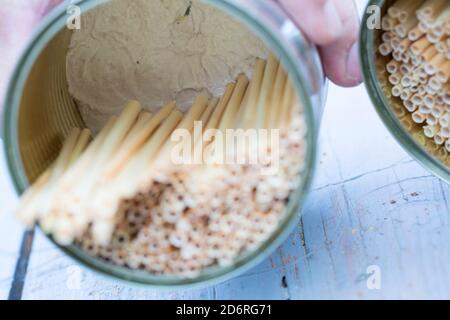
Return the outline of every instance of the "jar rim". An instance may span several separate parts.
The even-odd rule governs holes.
[[[370,6],[377,6],[382,9],[386,4],[386,0],[370,0],[366,8],[362,21],[360,33],[360,60],[366,89],[377,113],[391,134],[408,154],[418,161],[423,167],[447,183],[450,183],[450,168],[428,153],[412,136],[402,124],[398,118],[391,109],[390,103],[389,103],[378,80],[378,73],[375,63],[376,59],[375,36],[375,30],[368,27],[368,20],[372,17],[368,10]]]
[[[244,10],[239,1],[231,0],[201,0],[206,4],[211,5],[220,9],[236,18],[265,42],[280,58],[287,70],[298,70],[290,73],[291,79],[301,100],[304,111],[307,133],[306,137],[307,149],[304,169],[301,186],[292,194],[287,207],[285,216],[277,228],[268,239],[255,250],[242,256],[232,265],[228,267],[215,266],[203,270],[199,276],[191,279],[174,276],[164,276],[154,275],[146,271],[138,271],[115,265],[92,256],[83,250],[75,246],[64,247],[57,244],[51,237],[47,236],[56,246],[71,257],[92,269],[110,277],[132,283],[158,288],[166,287],[170,289],[203,286],[225,281],[253,267],[261,262],[287,238],[296,224],[300,215],[299,208],[304,202],[310,187],[315,169],[316,159],[316,145],[319,126],[313,108],[319,106],[314,106],[309,94],[313,90],[301,72],[305,67],[310,72],[317,72],[318,81],[325,82],[320,64],[313,66],[304,66],[294,51],[295,47],[290,47],[281,41],[274,29],[264,23],[259,17],[251,15],[248,11]],[[8,169],[14,186],[19,195],[27,188],[28,182],[18,146],[18,130],[17,126],[22,92],[29,74],[35,62],[43,49],[65,25],[67,17],[65,8],[63,3],[48,16],[47,16],[37,30],[17,64],[8,88],[4,106],[3,123],[3,131],[5,154]],[[110,0],[77,0],[70,4],[79,6],[83,13],[105,3]],[[306,42],[299,30],[294,39],[300,50],[310,50],[306,54],[318,57],[316,49]],[[260,2],[258,5],[268,6],[273,9],[269,3]],[[326,91],[326,85],[319,89]]]

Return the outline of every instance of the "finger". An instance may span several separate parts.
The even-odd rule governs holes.
[[[312,42],[319,45],[325,45],[335,41],[344,33],[344,26],[337,9],[337,2],[342,1],[340,0],[275,0]]]
[[[17,58],[29,39],[31,34],[44,15],[57,5],[63,0],[0,0],[4,2],[0,7],[0,51],[2,54],[2,59],[0,59],[0,90],[0,110],[1,112],[3,99],[8,83],[7,83]]]
[[[343,22],[344,33],[339,39],[332,43],[324,45],[319,48],[326,73],[329,79],[335,83],[342,86],[347,87],[358,85],[362,80],[361,72],[359,64],[358,45],[359,18],[355,4],[352,0],[335,0],[336,7]]]

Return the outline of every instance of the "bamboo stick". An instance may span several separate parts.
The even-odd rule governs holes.
[[[53,204],[55,196],[58,196],[58,190],[60,177],[75,163],[88,144],[90,136],[90,131],[86,129],[82,130],[77,129],[73,129],[69,135],[59,156],[55,164],[51,170],[51,174],[46,182],[44,187],[41,189],[37,195],[37,201],[34,208],[30,209],[29,214],[33,211],[35,212],[35,218],[39,219],[44,231],[47,231],[45,227],[47,219],[51,218],[50,210]]]
[[[241,105],[246,91],[249,85],[249,81],[247,77],[243,74],[239,76],[239,77],[235,88],[226,108],[226,111],[223,116],[218,126],[218,130],[222,132],[223,136],[226,137],[226,130],[235,128],[238,124],[240,119],[237,118],[240,109],[245,107]],[[220,145],[219,141],[211,143],[206,149],[206,158],[210,159],[214,156],[217,159],[223,159],[227,152],[230,141],[225,140],[224,145]],[[252,103],[250,99],[254,99],[252,98],[249,92],[249,98],[247,106],[250,108],[252,107]],[[248,109],[244,109],[243,114],[248,111]],[[250,116],[247,125],[251,125],[250,122]],[[258,95],[253,98],[258,99]],[[215,154],[213,155],[213,150]]]
[[[88,129],[83,129],[80,134],[77,140],[77,142],[69,159],[69,166],[75,163],[80,157],[88,145],[91,138],[91,131]]]
[[[264,60],[260,59],[257,59],[254,68],[252,78],[249,84],[249,93],[248,100],[245,106],[241,106],[246,109],[244,109],[243,117],[241,121],[241,126],[244,128],[250,128],[254,125],[255,121],[256,111],[257,105],[257,101],[259,97],[261,86],[261,84],[266,64]]]
[[[139,102],[135,101],[130,101],[110,130],[105,137],[103,143],[99,146],[98,151],[93,157],[92,163],[84,174],[84,178],[72,187],[71,193],[68,199],[70,209],[56,221],[50,223],[49,228],[58,228],[65,225],[65,221],[74,216],[80,217],[82,221],[81,225],[84,225],[88,220],[85,205],[87,205],[86,199],[92,194],[95,189],[97,183],[100,183],[99,178],[100,178],[107,160],[114,155],[114,152],[118,149],[136,121],[141,109]],[[59,230],[54,232],[61,233]]]
[[[420,20],[429,21],[434,19],[441,11],[447,4],[447,0],[426,0],[422,5],[417,11],[418,17]]]
[[[395,73],[397,74],[393,74],[388,77],[389,82],[393,85],[394,85],[394,86],[399,84],[402,78],[400,73]]]
[[[139,102],[135,101],[130,101],[126,107],[117,120],[117,121],[105,138],[95,157],[95,162],[93,170],[97,170],[98,167],[103,167],[106,161],[119,147],[129,132],[136,121],[138,116],[142,109]]]
[[[437,71],[439,66],[444,63],[446,62],[446,57],[441,54],[437,53],[437,54],[433,56],[433,57],[429,62],[425,64],[425,71],[426,71],[428,75],[432,75],[436,74]]]
[[[386,56],[390,55],[391,54],[393,50],[392,46],[388,43],[384,43],[379,46],[379,51],[381,55]]]
[[[133,196],[137,191],[139,187],[139,182],[142,177],[144,172],[147,178],[149,174],[146,168],[151,164],[152,159],[156,157],[158,152],[171,133],[182,119],[182,113],[177,110],[173,110],[167,118],[163,121],[161,125],[140,150],[109,183],[97,190],[85,211],[86,214],[77,232],[84,232],[89,222],[97,226],[94,236],[95,243],[106,243],[111,235],[107,232],[113,230],[113,225],[107,230],[99,231],[99,225],[102,225],[101,221],[108,221],[113,223],[114,217],[118,210],[120,202],[125,198]]]
[[[204,134],[208,133],[210,129],[218,129],[219,126],[232,95],[236,86],[233,82],[226,87],[224,95],[220,99],[218,104],[208,123],[207,127],[204,130]],[[210,150],[209,146],[213,142],[207,138],[207,141],[203,141],[203,155],[202,153],[203,158],[207,158],[208,150]],[[240,113],[244,113],[241,107]]]
[[[208,105],[201,117],[200,121],[203,127],[205,128],[207,127],[210,120],[215,109],[219,102],[219,98],[212,98],[208,103]]]
[[[268,107],[270,100],[272,96],[273,89],[276,78],[278,66],[279,65],[278,61],[274,55],[270,54],[267,61],[261,86],[260,93],[257,106],[256,119],[256,127],[261,128],[265,127],[266,120],[268,111]]]
[[[179,124],[175,130],[185,130],[190,132],[192,137],[195,121],[199,120],[204,112],[208,105],[208,98],[202,95],[196,96],[196,98],[192,106],[187,113],[184,118]],[[162,149],[160,153],[157,157],[157,165],[165,165],[172,164],[170,156],[174,146],[178,143],[171,140],[169,140],[161,147]]]
[[[226,111],[223,116],[219,125],[219,130],[225,132],[226,129],[230,129],[235,127],[237,119],[236,118],[242,101],[249,82],[248,78],[242,73],[238,78],[238,80],[235,88],[227,106]],[[253,104],[253,97],[249,95],[249,103],[250,108]],[[251,118],[249,113],[247,123],[250,123]],[[257,114],[252,114],[253,118],[255,118]],[[259,97],[256,95],[255,100]],[[253,108],[254,112],[258,111]]]
[[[141,130],[146,126],[152,117],[153,116],[150,112],[142,111],[138,116],[136,123],[134,125],[129,133],[126,137],[124,143],[127,143],[135,137],[139,132]]]
[[[142,149],[137,156],[134,157],[114,180],[110,187],[104,190],[95,197],[96,201],[92,202],[89,208],[89,212],[95,213],[95,216],[91,214],[93,219],[92,228],[92,233],[94,242],[100,244],[107,244],[111,237],[114,226],[114,216],[119,207],[120,201],[137,193],[143,182],[149,182],[153,173],[148,169],[171,133],[179,124],[183,117],[182,113],[175,109],[158,129]]]
[[[410,50],[415,56],[419,56],[428,49],[431,45],[431,44],[426,37],[423,37],[421,38],[415,42],[410,46]]]
[[[395,28],[396,24],[396,19],[395,19],[391,17],[386,17],[386,16],[382,18],[381,23],[382,30],[387,31],[391,31]]]
[[[31,228],[36,221],[37,217],[36,208],[36,202],[39,201],[39,195],[42,194],[43,190],[48,182],[52,173],[53,166],[52,166],[42,174],[41,174],[34,184],[29,188],[25,192],[22,196],[20,202],[16,211],[16,215],[22,223],[24,223],[27,228]]]
[[[449,128],[450,126],[450,114],[449,112],[445,112],[439,120],[439,123],[442,128]]]
[[[409,18],[413,17],[417,19],[415,13],[417,9],[421,6],[423,1],[421,0],[411,0],[410,2],[401,9],[399,14],[398,19],[401,24],[407,24]]]
[[[284,91],[282,106],[280,111],[279,128],[287,128],[287,124],[288,125],[291,112],[295,99],[295,91],[289,79],[288,78],[285,88],[285,93]]]
[[[390,32],[384,32],[382,35],[382,41],[387,43],[391,43],[390,42],[394,36],[394,33]]]
[[[405,10],[410,3],[412,1],[408,0],[397,0],[393,5],[388,8],[388,13],[389,17],[396,19],[398,19],[403,11]]]
[[[209,129],[217,128],[223,116],[224,112],[227,107],[235,88],[235,84],[233,83],[227,86],[224,94],[220,99],[218,104],[212,115],[210,120],[208,121],[208,125],[205,129],[206,132]]]
[[[429,32],[430,27],[428,23],[422,20],[421,20],[418,25],[419,30],[424,33],[425,33],[425,34]],[[420,21],[420,18],[419,19]]]
[[[77,233],[81,233],[89,221],[88,212],[86,208],[88,204],[87,200],[94,192],[103,171],[105,163],[111,158],[121,145],[135,123],[141,111],[141,107],[138,101],[130,101],[117,119],[113,121],[111,127],[105,132],[101,143],[96,146],[96,152],[90,155],[90,159],[84,167],[84,178],[69,187],[69,193],[60,200],[56,198],[52,207],[47,209],[51,214],[43,221],[42,226],[45,231],[53,233],[58,240],[64,244],[74,239]],[[76,221],[75,227],[69,228],[68,225]]]
[[[141,149],[137,155],[132,158],[125,166],[111,183],[112,186],[122,189],[129,195],[133,195],[135,191],[134,187],[136,179],[142,175],[158,155],[159,151],[162,147],[171,133],[183,118],[183,114],[179,111],[175,109],[170,114],[163,122],[161,125]]]
[[[116,175],[119,171],[136,151],[139,149],[158,127],[169,115],[173,111],[176,106],[176,102],[171,101],[162,108],[152,117],[150,119],[144,120],[141,127],[137,129],[135,134],[117,153],[112,160],[108,165],[105,170],[104,179],[109,179]]]
[[[194,137],[193,142],[192,153],[193,155],[192,164],[201,164],[203,156],[205,144],[203,140],[203,135],[211,124],[211,128],[216,126],[212,123],[210,123],[212,119],[213,112],[214,112],[219,102],[219,98],[214,98],[210,100],[207,108],[200,119],[202,126],[203,131],[199,132],[194,132]]]
[[[282,103],[284,90],[286,85],[287,79],[287,75],[285,71],[283,65],[279,64],[277,73],[271,101],[270,104],[269,113],[268,111],[267,127],[271,129],[276,128],[279,123],[279,112]]]
[[[112,116],[94,140],[80,158],[75,165],[66,172],[62,177],[59,184],[59,194],[63,195],[73,186],[74,180],[81,176],[88,166],[91,165],[93,158],[102,144],[107,135],[110,131],[114,125],[117,120],[117,116]]]
[[[450,62],[447,58],[446,60],[445,58],[445,56],[441,55],[445,59],[442,63],[436,62],[437,66],[436,65],[437,71],[438,71],[436,76],[438,81],[442,82],[440,83],[445,83],[449,80],[450,76]]]
[[[36,213],[38,217],[43,217],[47,214],[53,193],[55,189],[58,180],[70,164],[72,158],[72,154],[74,150],[77,146],[77,142],[81,134],[81,130],[77,128],[73,128],[70,132],[67,138],[51,172],[49,179],[41,193],[39,201],[36,208]]]
[[[412,118],[414,122],[420,124],[424,123],[426,119],[425,115],[418,110],[412,113]]]
[[[400,63],[397,61],[393,59],[387,64],[386,69],[387,70],[389,74],[396,74],[400,67]]]
[[[63,145],[63,147],[55,163],[50,180],[54,181],[60,177],[70,163],[72,153],[76,146],[77,146],[77,142],[81,134],[81,130],[78,128],[73,128],[68,135],[66,140]]]
[[[394,28],[394,30],[398,36],[402,38],[406,38],[408,41],[412,41],[408,36],[410,31],[411,31],[416,28],[418,28],[417,26],[419,22],[418,18],[414,15],[410,15],[404,22],[405,23],[401,23]]]
[[[408,38],[412,41],[416,41],[422,37],[425,33],[426,32],[421,31],[418,25],[411,29],[408,34]]]

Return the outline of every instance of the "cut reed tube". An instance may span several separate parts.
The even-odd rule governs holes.
[[[222,118],[219,125],[219,130],[224,132],[227,128],[231,128],[235,127],[236,122],[236,118],[238,114],[241,103],[244,97],[245,92],[246,92],[249,81],[245,74],[239,75],[239,77],[231,97],[226,108],[227,112],[223,114]],[[253,98],[250,94],[248,102],[248,106],[253,106],[254,101],[258,99],[258,96],[256,95],[254,100],[251,100]],[[256,117],[256,111],[253,115],[253,119]]]
[[[175,109],[162,124],[148,142],[142,149],[129,163],[112,183],[110,188],[104,189],[98,197],[99,203],[93,202],[89,210],[94,216],[92,232],[94,238],[97,243],[103,244],[109,242],[114,226],[114,216],[118,209],[120,202],[126,198],[131,196],[138,192],[141,181],[145,179],[152,174],[146,170],[158,153],[158,152],[182,118],[182,113]]]
[[[184,130],[188,132],[192,137],[195,122],[201,119],[202,116],[208,105],[208,97],[199,94],[196,98],[192,106],[179,124],[175,130]],[[171,157],[171,153],[175,146],[178,142],[169,139],[164,145],[156,161],[158,165],[172,165]]]
[[[50,196],[55,187],[58,178],[75,162],[86,147],[90,138],[90,130],[80,130],[75,127],[69,134],[63,145],[62,150],[55,162],[50,166],[24,194],[17,212],[18,217],[28,226],[30,226],[36,222],[36,219],[43,217],[48,213],[44,210],[48,209],[48,203],[43,203]]]
[[[74,203],[72,208],[79,208],[75,211],[82,211],[80,212],[74,212],[73,215],[84,215],[86,213],[82,206],[84,199],[90,195],[94,188],[98,178],[101,174],[104,168],[105,164],[114,154],[119,148],[136,121],[141,109],[139,102],[135,101],[130,101],[117,120],[105,136],[97,151],[93,156],[90,165],[86,168],[87,170],[83,179],[71,189],[71,196],[70,203]]]
[[[60,177],[67,169],[70,164],[70,160],[72,159],[72,154],[77,144],[78,139],[81,133],[81,130],[77,128],[73,128],[69,134],[64,144],[60,154],[56,161],[48,182],[45,187],[37,207],[37,214],[39,217],[43,217],[47,214],[49,210],[49,206],[54,193],[57,182]]]
[[[276,77],[271,99],[269,103],[266,122],[267,127],[271,129],[277,128],[279,116],[279,110],[278,106],[281,106],[281,101],[283,100],[283,96],[285,89],[286,84],[288,79],[287,80],[287,75],[282,65],[279,63]]]
[[[166,117],[172,112],[176,105],[174,101],[168,103],[152,117],[148,119],[143,123],[141,127],[136,130],[135,134],[129,137],[127,142],[120,148],[114,157],[105,170],[105,179],[108,179],[115,175],[124,165],[128,160],[145,142],[157,128]]]
[[[90,253],[122,266],[167,274],[193,274],[213,265],[229,265],[243,252],[257,248],[268,237],[282,219],[291,192],[300,185],[306,150],[304,142],[305,124],[297,101],[294,88],[281,64],[272,54],[267,61],[257,59],[250,82],[245,74],[239,75],[235,82],[228,85],[220,98],[209,98],[198,94],[187,114],[177,111],[175,102],[170,102],[153,115],[142,110],[138,102],[131,101],[119,117],[112,117],[89,146],[90,134],[88,130],[75,129],[70,133],[58,158],[53,165],[42,174],[23,197],[17,214],[29,225],[38,220],[45,232],[51,233],[56,242],[63,245],[77,244]],[[194,124],[201,121],[204,130],[212,129],[223,134],[230,129],[252,129],[283,128],[284,132],[292,131],[283,135],[282,153],[279,172],[272,176],[261,175],[258,170],[268,167],[269,162],[245,165],[223,162],[210,165],[202,159],[217,155],[228,156],[230,140],[221,145],[218,138],[204,141],[203,132],[197,132]],[[189,147],[194,150],[194,164],[203,164],[193,167],[173,163],[172,153],[179,144],[171,139],[176,130],[184,130],[191,135]],[[266,151],[275,152],[275,145],[264,143],[257,149],[232,151],[233,154]],[[450,135],[448,131],[440,127],[434,139]],[[429,114],[439,115],[447,110],[433,106]],[[443,120],[433,126],[447,123]]]
[[[217,110],[216,107],[219,103],[219,98],[214,98],[209,101],[208,106],[201,117],[200,122],[202,130],[198,131],[194,131],[191,153],[193,156],[191,164],[201,164],[203,157],[204,146],[203,137],[203,133],[210,127],[215,127],[216,125],[212,123],[213,119],[213,113]]]
[[[252,84],[244,74],[241,74],[238,79],[220,120],[217,124],[217,129],[226,137],[226,130],[234,128],[242,119],[238,119],[241,114],[244,118],[250,110],[247,110],[253,106],[250,97],[256,101],[259,98],[257,94],[253,97],[254,92],[250,91]],[[219,140],[212,139],[214,140],[205,147],[205,154],[204,156],[207,162],[221,162],[226,154],[224,149],[226,148],[227,142],[224,143],[223,139]],[[257,82],[262,80],[258,77]],[[263,70],[260,70],[262,76]],[[247,93],[248,93],[246,97],[243,96]],[[252,82],[255,78],[253,76]]]
[[[257,113],[256,111],[257,128],[262,128],[265,126],[267,115],[267,104],[270,100],[274,90],[274,83],[276,79],[277,72],[278,66],[278,60],[271,54],[268,58],[267,63],[265,68],[260,91],[259,99],[257,103]]]
[[[255,117],[257,113],[257,105],[260,92],[262,79],[264,74],[266,63],[263,59],[257,59],[253,72],[253,73],[249,88],[248,98],[245,105],[242,107],[246,109],[245,110],[241,123],[242,127],[246,129],[251,128],[253,123],[254,123]]]
[[[446,29],[450,23],[450,2],[446,0],[424,0],[410,1],[398,0],[387,10],[387,14],[384,18],[384,31],[381,37],[382,41],[379,47],[379,51],[382,56],[392,56],[392,60],[386,65],[386,70],[389,75],[387,80],[391,86],[389,94],[401,100],[413,122],[423,127],[423,134],[444,150],[450,152],[447,134],[447,130],[437,129],[436,125],[447,124],[446,109],[450,108],[448,104],[449,90],[450,66],[449,41]]]

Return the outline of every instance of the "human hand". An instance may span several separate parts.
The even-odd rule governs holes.
[[[359,26],[359,20],[353,0],[271,0],[277,2],[280,6],[319,48],[327,76],[334,82],[342,86],[353,86],[361,83],[361,78],[358,60],[357,37]],[[3,59],[0,59],[0,103],[2,102],[6,91],[7,83],[18,56],[27,42],[32,32],[44,15],[64,0],[3,0],[0,10],[0,50]]]
[[[2,104],[4,100],[4,96],[8,82],[14,67],[19,57],[31,34],[38,24],[44,15],[63,0],[2,0],[0,7],[0,51],[2,54],[0,61],[0,112],[2,109]]]
[[[291,18],[310,40],[318,46],[326,74],[331,81],[341,86],[348,87],[358,85],[362,80],[358,56],[358,44],[359,18],[354,0],[271,0],[276,2]]]

